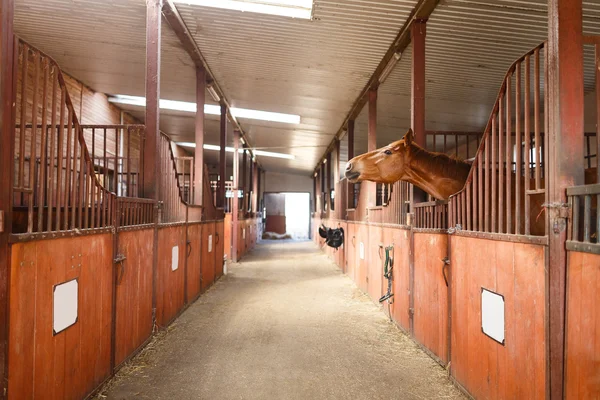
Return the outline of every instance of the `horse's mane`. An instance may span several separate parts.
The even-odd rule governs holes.
[[[421,166],[435,174],[442,174],[449,175],[454,178],[463,178],[464,171],[468,172],[471,168],[471,164],[456,156],[450,156],[444,153],[429,151],[417,145],[413,144],[410,149],[413,160]],[[448,169],[449,166],[455,168]]]

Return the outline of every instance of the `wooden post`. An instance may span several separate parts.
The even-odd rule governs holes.
[[[257,166],[257,191],[256,195],[257,201],[256,205],[257,209],[257,212],[262,212],[261,205],[261,178],[262,170],[261,168]]]
[[[370,89],[368,99],[368,152],[376,150],[377,146],[376,134],[377,122],[377,89]],[[374,207],[376,204],[376,184],[372,182],[362,182],[363,187],[367,190],[367,207]]]
[[[14,110],[13,106],[14,88],[13,76],[14,54],[14,43],[13,25],[14,5],[13,0],[0,0],[0,27],[1,31],[0,42],[0,143],[3,143],[0,147],[0,398],[6,398],[8,379],[9,288],[11,256],[10,251],[9,238],[12,228],[12,218],[13,198],[12,193],[14,174]]]
[[[329,152],[326,157],[327,161],[326,166],[326,189],[327,191],[326,196],[327,206],[328,204],[327,210],[330,216],[331,214],[331,207],[332,201],[331,203],[332,177],[332,154],[333,153]]]
[[[244,214],[246,211],[246,199],[248,198],[247,181],[248,170],[247,167],[247,150],[245,149],[245,145],[242,145],[242,171],[241,175],[242,179],[242,187],[241,185],[243,195],[241,203],[242,211]]]
[[[426,149],[425,114],[425,49],[426,21],[421,19],[414,21],[411,27],[412,53],[411,80],[411,127],[415,136],[415,143]],[[426,200],[426,195],[424,191],[413,187],[413,204]]]
[[[238,198],[239,172],[239,153],[238,153],[240,141],[240,132],[237,130],[234,131],[234,142],[233,165],[233,182],[232,193],[233,197],[232,202],[232,228],[231,232],[232,240],[232,261],[235,263],[238,259],[238,226],[239,226],[238,219],[238,214],[239,202]]]
[[[348,121],[347,128],[348,155],[348,161],[354,157],[354,141],[355,121],[352,119]],[[354,209],[354,184],[348,184],[347,203],[347,209]]]
[[[197,67],[196,70],[196,101],[197,107],[195,123],[195,139],[196,149],[195,147],[194,173],[195,177],[193,194],[194,198],[194,204],[203,205],[203,190],[204,168],[203,154],[204,136],[204,123],[205,115],[204,110],[206,87],[206,72],[204,68]]]
[[[158,200],[160,188],[157,183],[160,172],[160,131],[159,125],[160,111],[159,107],[160,91],[161,38],[161,18],[162,0],[146,0],[146,123],[146,132],[144,144],[144,168],[143,191],[145,197]],[[153,250],[152,261],[152,326],[154,327],[156,323],[157,288],[158,272],[158,210],[156,208],[154,218]],[[116,343],[112,342],[113,351]]]
[[[227,109],[225,104],[221,102],[220,127],[220,140],[219,163],[219,176],[217,194],[217,208],[223,208],[226,203],[226,193],[225,189],[226,175],[226,153],[227,131]],[[232,188],[237,190],[237,187]]]
[[[144,145],[144,156],[143,163],[144,167],[143,190],[144,197],[152,199],[159,199],[158,177],[160,173],[160,154],[159,147],[160,129],[159,125],[160,113],[159,103],[160,93],[161,36],[161,18],[162,0],[146,0],[147,13],[146,30],[146,100],[145,119],[146,131]]]
[[[546,143],[548,156],[544,159],[547,187],[547,229],[549,244],[546,257],[548,276],[547,310],[549,317],[549,399],[562,399],[564,388],[565,325],[566,281],[567,257],[565,242],[567,238],[567,201],[565,188],[571,186],[584,184],[584,173],[582,161],[584,156],[584,136],[583,49],[582,26],[582,0],[548,0],[548,92],[548,137]]]
[[[257,164],[254,160],[252,164],[253,166],[252,183],[253,187],[252,192],[252,198],[251,202],[252,206],[251,212],[256,213],[258,210],[258,205],[257,201],[258,197],[258,175],[259,173]]]

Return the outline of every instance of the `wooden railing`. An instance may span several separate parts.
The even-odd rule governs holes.
[[[113,222],[111,217],[115,206],[115,195],[105,189],[95,168],[87,147],[83,129],[79,122],[61,70],[54,59],[18,39],[15,48],[17,90],[15,94],[16,111],[15,118],[15,178],[13,192],[15,221],[12,233],[28,233],[91,229],[110,226]]]
[[[155,222],[155,214],[154,212],[156,201],[152,199],[133,198],[123,197],[117,197],[117,220],[116,222],[118,227],[124,227],[151,224]]]
[[[532,215],[532,202],[543,203],[545,198],[544,173],[544,163],[545,157],[544,140],[548,130],[543,128],[542,123],[547,127],[547,119],[544,112],[547,107],[547,97],[542,91],[542,76],[546,71],[546,56],[542,54],[546,43],[542,43],[517,60],[510,66],[502,84],[468,178],[463,189],[451,198],[449,203],[451,226],[470,231],[524,235],[544,235],[544,224],[539,224],[532,230],[532,222],[536,221],[537,215]]]
[[[448,228],[448,201],[430,201],[428,202],[418,203],[414,205],[414,218],[413,225],[415,228],[428,229],[438,229],[443,230]]]

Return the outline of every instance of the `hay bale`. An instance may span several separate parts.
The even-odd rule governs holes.
[[[273,232],[264,232],[262,236],[262,239],[267,240],[275,240],[292,239],[292,235],[288,233],[282,234],[277,233]]]

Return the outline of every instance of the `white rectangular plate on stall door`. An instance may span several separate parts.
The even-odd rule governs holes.
[[[178,269],[178,261],[179,253],[178,246],[174,246],[172,249],[172,271],[174,271]]]
[[[481,289],[481,303],[482,329],[483,333],[498,342],[504,345],[505,341],[505,317],[504,298],[503,296],[483,288]]]
[[[76,323],[78,318],[78,281],[76,279],[54,286],[53,299],[53,331],[54,335],[58,334]]]

